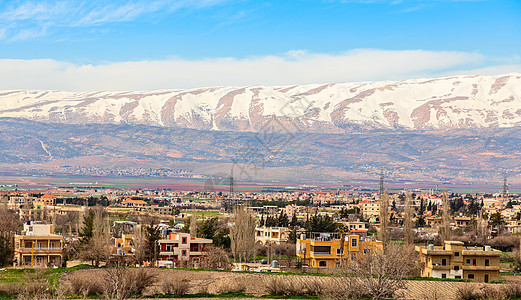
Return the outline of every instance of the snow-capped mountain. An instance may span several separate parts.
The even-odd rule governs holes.
[[[260,131],[267,121],[274,117],[289,130],[300,129],[325,132],[340,132],[353,127],[420,129],[434,129],[496,127],[512,127],[521,125],[521,74],[507,74],[492,76],[457,76],[442,78],[395,81],[304,85],[277,87],[254,86],[250,87],[219,87],[184,90],[168,90],[141,92],[71,92],[26,90],[0,91],[0,117],[22,118],[44,122],[75,124],[93,123],[104,124],[141,124],[145,125],[190,128],[205,130]]]

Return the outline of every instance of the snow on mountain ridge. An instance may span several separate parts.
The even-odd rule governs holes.
[[[219,87],[184,90],[165,90],[145,92],[101,92],[21,91],[0,91],[0,117],[14,117],[46,122],[79,124],[86,123],[121,123],[190,128],[209,130],[258,131],[273,115],[284,123],[295,122],[311,131],[339,132],[353,126],[381,128],[437,129],[484,127],[512,127],[521,125],[521,74],[505,74],[492,76],[456,76],[441,78],[393,81],[322,84],[276,87]]]

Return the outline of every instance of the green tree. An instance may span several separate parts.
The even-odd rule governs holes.
[[[150,261],[156,261],[159,253],[158,244],[159,243],[157,243],[160,238],[160,234],[159,227],[154,223],[150,223],[152,224],[147,225],[145,230],[146,234],[146,246],[145,257]]]
[[[9,266],[12,264],[13,255],[14,255],[12,247],[12,244],[10,239],[2,235],[0,235],[0,267],[4,267]]]

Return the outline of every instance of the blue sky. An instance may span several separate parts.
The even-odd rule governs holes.
[[[45,1],[0,1],[0,89],[44,89],[89,90],[184,88],[214,85],[283,85],[287,84],[400,79],[458,74],[491,74],[521,71],[521,0],[289,0],[267,1],[229,0],[75,1],[69,0]]]

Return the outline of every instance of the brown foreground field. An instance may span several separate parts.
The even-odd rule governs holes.
[[[270,295],[269,289],[282,281],[296,287],[305,282],[317,282],[323,287],[340,290],[346,287],[343,278],[331,276],[297,275],[292,275],[257,273],[205,271],[167,269],[149,269],[155,276],[155,282],[144,291],[143,295],[159,294],[163,292],[165,282],[173,279],[187,282],[187,294],[203,293],[220,294],[240,290],[247,294],[258,296]],[[399,291],[399,299],[422,299],[426,300],[443,299],[458,299],[458,290],[464,289],[477,290],[488,288],[488,293],[505,284],[485,284],[461,282],[422,281],[404,280],[406,288]],[[69,274],[65,274],[62,280],[67,281],[69,276],[84,276],[92,278],[98,278],[102,276],[103,269],[84,269]],[[507,283],[521,283],[521,276],[506,276],[501,279]]]

